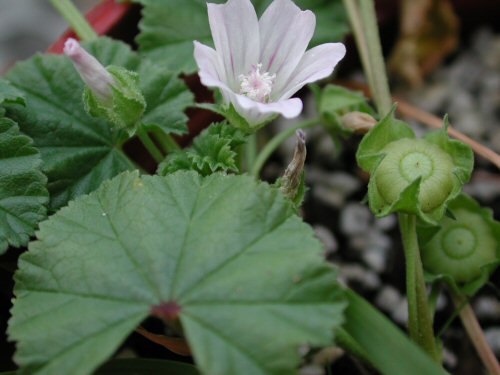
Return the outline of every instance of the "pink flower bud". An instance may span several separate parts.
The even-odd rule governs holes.
[[[87,86],[102,100],[109,100],[112,96],[112,92],[111,87],[115,82],[112,76],[97,59],[82,48],[78,41],[70,37],[65,43],[64,48],[64,52],[73,62],[76,69]]]

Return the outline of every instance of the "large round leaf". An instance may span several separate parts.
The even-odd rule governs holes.
[[[41,224],[38,239],[20,259],[19,270],[16,274],[15,299],[9,329],[10,339],[17,341],[16,360],[28,374],[88,374],[113,353],[123,340],[150,314],[168,321],[179,319],[198,365],[204,374],[293,374],[299,362],[299,345],[326,345],[332,342],[333,329],[341,323],[344,305],[333,268],[323,260],[322,249],[311,228],[293,213],[293,208],[276,189],[245,176],[212,175],[204,178],[193,172],[178,172],[167,176],[139,177],[137,173],[125,173],[106,183],[94,193],[76,200]]]
[[[8,116],[15,119],[23,132],[30,136],[41,153],[43,161],[43,170],[48,177],[52,208],[59,208],[79,195],[93,191],[105,180],[110,178],[125,170],[135,168],[120,148],[122,133],[113,130],[110,124],[102,120],[91,117],[85,112],[82,101],[83,83],[71,62],[66,56],[47,55],[37,55],[31,59],[18,64],[8,73],[7,77],[13,86],[25,95],[26,106],[16,105],[8,106]],[[142,60],[126,44],[101,37],[85,47],[105,65],[119,65],[131,70],[137,70],[141,77],[141,87],[147,102],[147,108],[143,121],[146,125],[159,127],[168,132],[181,133],[185,131],[187,118],[183,112],[192,101],[192,96],[183,83],[170,73],[155,66],[146,60]]]
[[[48,201],[48,193],[46,187],[47,179],[40,170],[41,159],[38,150],[32,146],[32,139],[20,133],[17,124],[9,119],[0,117],[0,248],[0,255],[10,246],[18,247],[27,244],[38,223],[46,217],[46,205]]]

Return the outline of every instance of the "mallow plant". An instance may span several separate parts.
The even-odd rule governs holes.
[[[40,54],[14,65],[0,81],[0,253],[19,254],[7,335],[16,347],[14,359],[20,374],[162,373],[175,374],[295,374],[305,362],[305,355],[323,347],[338,345],[385,375],[447,374],[441,364],[441,351],[433,331],[433,294],[428,295],[426,285],[448,288],[486,366],[493,375],[499,369],[466,301],[487,282],[499,259],[499,225],[488,211],[460,192],[472,173],[473,157],[470,147],[447,137],[447,126],[418,140],[409,126],[395,118],[386,84],[372,1],[339,1],[277,0],[270,1],[138,0],[143,6],[137,52],[121,41],[98,36],[68,0],[50,0],[79,36],[66,40],[62,55]],[[337,281],[337,267],[324,259],[322,245],[299,213],[305,194],[306,127],[321,126],[343,135],[350,134],[346,119],[358,118],[374,127],[362,139],[357,155],[358,165],[370,175],[366,198],[376,217],[398,212],[406,258],[409,311],[409,338],[360,296]],[[295,94],[307,85],[329,77],[347,52],[339,41],[347,30],[347,15],[352,24],[377,107],[373,109],[363,96],[338,86],[314,86],[319,117],[290,126],[263,145],[256,143],[256,133],[276,118],[290,119],[301,115],[303,103]],[[184,357],[184,361],[113,358],[120,345],[134,332]],[[266,183],[259,178],[261,168],[276,148],[293,134],[297,138],[295,151],[279,179]],[[219,113],[221,121],[207,125],[188,147],[180,147],[178,136],[189,133],[187,110],[191,106]],[[202,84],[215,91],[213,103],[197,103],[181,77],[197,73]],[[141,325],[147,318],[163,323],[163,332],[150,332]],[[156,162],[157,169],[149,174],[142,153]]]

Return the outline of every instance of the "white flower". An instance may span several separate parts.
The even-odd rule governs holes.
[[[106,101],[111,100],[112,96],[112,90],[111,85],[115,84],[115,81],[113,77],[97,59],[82,48],[78,41],[70,37],[64,44],[64,52],[72,61],[76,69],[85,83],[101,100]]]
[[[250,0],[230,0],[225,4],[207,4],[210,27],[215,45],[214,49],[195,41],[194,56],[198,65],[201,82],[206,86],[220,89],[226,103],[231,103],[239,114],[252,126],[259,125],[278,114],[290,119],[297,116],[302,112],[302,103],[299,98],[289,98],[305,85],[329,76],[336,65],[345,56],[345,46],[340,43],[324,43],[305,52],[315,30],[316,18],[310,10],[302,11],[290,0],[274,0],[259,20]]]

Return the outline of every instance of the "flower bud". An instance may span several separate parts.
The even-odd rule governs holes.
[[[82,48],[78,41],[70,37],[64,44],[64,52],[72,61],[75,67],[82,79],[92,92],[104,101],[109,101],[112,96],[112,92],[111,85],[115,83],[115,81],[113,77],[97,59]]]
[[[110,66],[106,68],[93,56],[83,49],[75,39],[68,39],[65,44],[64,51],[67,56],[71,58],[76,69],[87,86],[83,93],[83,98],[85,109],[91,116],[105,119],[117,127],[126,129],[131,136],[135,132],[146,107],[146,103],[139,87],[139,77],[137,73],[118,66]]]
[[[433,274],[450,276],[455,283],[468,283],[480,278],[482,274],[486,273],[485,281],[493,269],[488,267],[498,264],[500,257],[500,223],[494,221],[490,210],[483,209],[472,199],[464,195],[460,196],[448,205],[455,219],[444,216],[440,223],[438,230],[433,232],[430,238],[425,238],[425,232],[418,235],[422,238],[421,248],[422,252],[422,259],[425,269]],[[424,229],[419,229],[421,233]]]
[[[376,125],[377,121],[370,115],[366,113],[357,111],[352,111],[354,112],[349,112],[342,116],[341,121],[342,126],[347,129],[351,130],[356,133],[360,134],[364,134],[368,132],[372,128]]]

